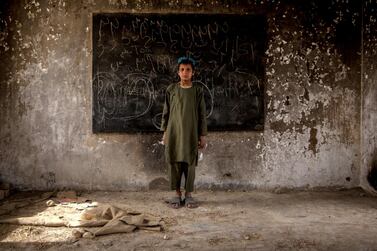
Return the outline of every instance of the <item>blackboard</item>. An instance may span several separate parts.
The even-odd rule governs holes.
[[[177,73],[177,58],[181,56],[189,56],[198,61],[193,81],[204,88],[207,108],[208,130],[262,130],[264,122],[264,55],[266,43],[266,18],[258,15],[204,14],[152,14],[106,13],[93,15],[93,32],[92,37],[93,59],[92,71],[93,117],[93,132],[149,132],[158,131],[161,120],[165,90],[168,85],[179,81]]]

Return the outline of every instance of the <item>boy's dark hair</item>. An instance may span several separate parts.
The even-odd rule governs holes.
[[[182,64],[190,64],[192,66],[192,70],[196,69],[195,68],[195,64],[196,64],[195,60],[189,57],[184,57],[186,56],[178,58],[178,66],[177,66],[179,70],[179,66]]]

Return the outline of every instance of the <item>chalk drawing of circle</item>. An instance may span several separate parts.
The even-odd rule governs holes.
[[[136,96],[138,100],[140,96],[141,101],[146,101],[146,106],[139,111],[135,110],[135,113],[119,118],[124,121],[134,120],[143,116],[150,111],[153,104],[153,100],[154,90],[153,84],[150,80],[150,76],[146,74],[136,73],[131,73],[126,76],[122,81],[122,83],[127,85],[128,94],[131,96]]]
[[[96,116],[99,121],[97,122],[103,122],[107,116],[110,116],[115,113],[116,109],[117,109],[116,104],[112,98],[108,98],[114,96],[114,91],[116,87],[120,80],[114,75],[106,72],[98,72],[95,76],[93,80],[93,88],[95,89],[96,105],[95,103],[96,110],[99,114]]]
[[[208,93],[210,97],[210,110],[206,117],[208,118],[212,115],[214,107],[214,98],[208,86],[202,82],[200,81],[194,81],[192,82],[197,83],[203,85],[206,91],[208,91]]]
[[[161,121],[162,113],[160,113],[156,114],[152,119],[152,122],[156,129],[160,129],[161,125]]]

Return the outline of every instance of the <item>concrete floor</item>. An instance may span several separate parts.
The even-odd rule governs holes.
[[[80,195],[99,203],[108,203],[124,209],[130,209],[161,217],[165,228],[164,232],[154,232],[139,230],[126,234],[116,234],[88,239],[75,239],[72,235],[73,229],[64,227],[38,227],[32,226],[0,225],[0,249],[15,250],[132,250],[174,250],[178,249],[191,250],[350,250],[377,250],[377,198],[370,196],[358,189],[352,190],[328,192],[297,192],[275,193],[251,191],[250,192],[200,191],[193,194],[200,202],[200,207],[196,209],[181,208],[176,210],[168,207],[161,201],[171,195],[167,192],[98,192],[84,193]],[[46,207],[45,202],[41,202],[18,210],[11,216],[22,215],[34,215],[45,216],[50,214],[59,215],[66,218],[66,214],[79,213],[72,207],[60,205],[53,207]]]

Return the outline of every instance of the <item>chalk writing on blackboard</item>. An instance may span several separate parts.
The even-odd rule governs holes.
[[[169,14],[127,14],[114,13],[110,14],[94,14],[93,19],[93,72],[92,76],[93,86],[93,132],[126,132],[157,131],[160,125],[165,89],[169,84],[178,82],[176,58],[183,55],[192,57],[199,63],[194,75],[194,82],[203,87],[206,101],[209,130],[259,130],[263,128],[264,118],[264,56],[266,36],[266,21],[264,17],[249,15]]]

